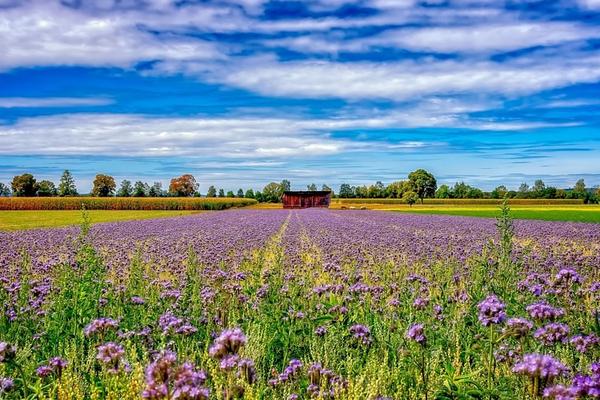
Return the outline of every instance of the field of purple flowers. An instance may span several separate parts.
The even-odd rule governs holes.
[[[600,224],[510,220],[506,213],[499,221],[479,218],[398,214],[372,211],[307,210],[233,210],[166,219],[102,224],[60,229],[43,229],[0,234],[0,398],[95,399],[535,399],[584,399],[600,397]]]

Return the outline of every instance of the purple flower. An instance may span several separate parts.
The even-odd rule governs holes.
[[[247,340],[246,337],[240,328],[234,328],[222,331],[220,335],[215,340],[209,351],[210,356],[217,359],[220,359],[227,355],[231,355],[236,354],[242,346],[246,344]]]
[[[424,331],[424,325],[419,323],[418,324],[414,324],[410,326],[406,334],[406,337],[411,340],[412,340],[421,345],[425,345],[426,343],[426,339]]]
[[[540,328],[534,333],[534,337],[538,340],[544,345],[549,346],[561,342],[565,342],[568,336],[570,329],[566,324],[558,323],[550,323]]]
[[[275,379],[270,379],[268,383],[272,386],[277,386],[285,383],[293,379],[298,376],[303,366],[303,364],[300,360],[292,359],[281,374],[279,374]]]
[[[577,400],[579,397],[574,394],[572,389],[561,385],[555,385],[545,389],[543,393],[543,397],[545,398],[557,400]]]
[[[53,370],[50,366],[44,365],[42,365],[36,369],[36,375],[41,378],[44,378],[49,376],[52,375],[53,371]]]
[[[146,386],[142,394],[142,398],[153,400],[171,399],[176,400],[207,400],[209,397],[209,389],[203,386],[207,377],[205,372],[201,370],[196,370],[191,363],[185,363],[180,366],[177,365],[177,358],[175,353],[168,351],[164,351],[146,368],[145,375]]]
[[[315,329],[315,334],[320,337],[323,337],[328,331],[327,327],[325,326],[320,326]]]
[[[141,297],[137,296],[132,296],[131,299],[131,303],[135,305],[141,305],[145,304],[145,300]]]
[[[507,321],[507,325],[505,329],[504,328],[504,333],[513,337],[518,338],[527,336],[533,327],[533,323],[528,320],[524,318],[512,318]]]
[[[11,391],[14,387],[14,380],[11,378],[4,377],[0,377],[0,394],[5,393]]]
[[[478,318],[482,325],[487,326],[494,324],[498,324],[503,322],[506,318],[505,305],[494,295],[490,295],[484,300],[478,304],[479,315]]]
[[[600,343],[600,338],[593,333],[589,335],[577,335],[572,337],[568,342],[573,345],[578,352],[582,353],[586,353],[592,348],[596,346]]]
[[[370,329],[366,326],[359,324],[355,324],[349,328],[350,333],[354,336],[353,337],[363,344],[366,345],[370,345],[372,341],[372,339],[370,335]]]
[[[37,368],[36,373],[39,377],[44,378],[54,374],[60,377],[64,368],[67,366],[67,362],[59,357],[54,357],[49,361],[47,365],[43,365]]]
[[[252,384],[256,382],[257,377],[256,376],[256,370],[255,365],[253,360],[249,359],[241,359],[238,363],[238,376],[244,379],[248,384]]]
[[[98,346],[98,352],[96,358],[103,364],[107,367],[109,372],[114,373],[118,373],[121,368],[122,368],[126,371],[130,370],[128,364],[124,362],[123,358],[125,351],[122,346],[112,342],[109,342],[102,345]]]
[[[5,342],[0,342],[0,363],[10,361],[14,359],[16,355],[16,348],[15,346]]]
[[[109,318],[101,318],[94,320],[84,328],[84,334],[87,338],[95,334],[103,334],[109,330],[116,330],[118,327],[118,323],[116,320]]]
[[[523,358],[523,360],[515,364],[512,370],[518,374],[527,376],[531,378],[535,378],[552,379],[565,374],[569,370],[561,362],[548,355],[537,354],[526,354]]]
[[[535,320],[541,321],[546,320],[553,320],[558,318],[564,315],[564,310],[552,306],[546,302],[542,302],[534,303],[526,307],[526,309],[530,316]]]

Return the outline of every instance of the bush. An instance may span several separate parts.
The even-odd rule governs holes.
[[[239,198],[166,198],[142,198],[120,197],[18,197],[0,198],[0,210],[80,210],[84,205],[87,210],[221,210],[234,207],[243,207],[257,203],[255,199]]]

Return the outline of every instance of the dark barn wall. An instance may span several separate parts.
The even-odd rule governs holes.
[[[330,203],[331,193],[329,192],[285,192],[282,199],[284,208],[298,208],[321,207],[328,208]]]

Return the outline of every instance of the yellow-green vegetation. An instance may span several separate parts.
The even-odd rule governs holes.
[[[30,211],[0,211],[0,230],[4,231],[74,225],[81,223],[82,215],[81,211],[77,210],[32,210]],[[149,211],[143,210],[89,210],[88,213],[91,223],[107,222],[170,217],[174,217],[199,212],[197,211],[173,211],[153,210]]]

